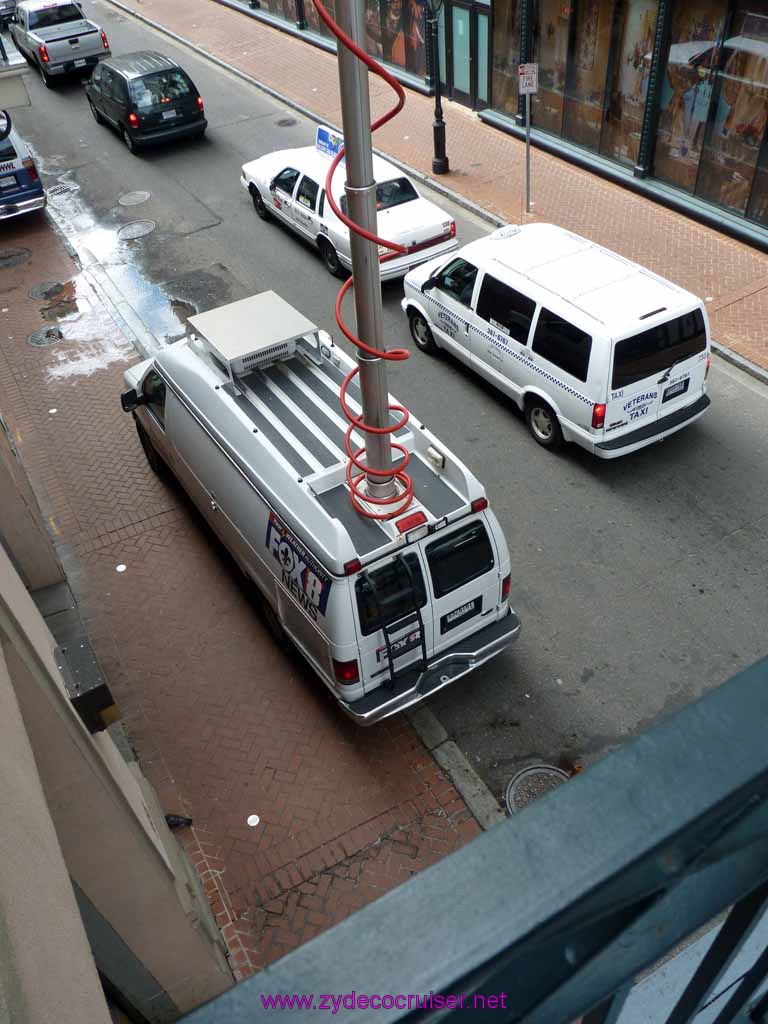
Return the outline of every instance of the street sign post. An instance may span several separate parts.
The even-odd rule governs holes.
[[[538,63],[533,63],[519,64],[519,94],[526,96],[526,212],[530,213],[532,204],[531,198],[530,136],[531,118],[531,95],[538,93]]]

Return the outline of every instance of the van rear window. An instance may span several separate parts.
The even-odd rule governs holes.
[[[618,342],[615,347],[612,388],[616,390],[667,370],[674,364],[706,349],[706,332],[703,315],[699,308],[689,313]]]
[[[0,142],[0,161],[4,161],[15,160],[17,155],[14,147],[9,138],[7,138]]]
[[[355,585],[359,619],[363,635],[368,635],[380,629],[382,625],[395,622],[426,603],[426,592],[423,576],[418,558],[415,554],[409,553],[376,569],[369,570],[360,574]],[[406,562],[410,571],[409,575],[402,562]]]
[[[494,565],[493,552],[484,523],[476,521],[428,545],[426,551],[435,597],[440,598],[477,578],[492,569]]]

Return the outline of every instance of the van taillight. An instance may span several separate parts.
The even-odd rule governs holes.
[[[353,575],[361,570],[362,564],[359,559],[354,559],[344,564],[344,574],[348,576]]]
[[[128,124],[132,127],[136,128],[139,127],[139,119],[137,115],[133,112],[128,114]]]
[[[355,660],[341,662],[334,659],[332,661],[334,674],[338,682],[345,685],[350,685],[358,682],[359,678],[358,662]]]
[[[107,50],[109,49],[108,39],[103,29],[100,34],[104,49]]]
[[[502,602],[508,599],[510,591],[511,581],[511,575],[509,574],[503,578],[501,589],[501,600]]]
[[[471,504],[471,510],[474,514],[485,510],[488,506],[488,502],[487,498],[483,497],[474,500]]]
[[[204,103],[202,97],[198,95],[197,98],[197,105],[198,109],[202,112],[204,109]]]
[[[593,404],[592,427],[595,429],[602,429],[604,425],[606,410],[606,405],[603,403]]]
[[[47,49],[45,45],[41,45],[38,50],[40,58],[43,63],[49,63],[50,59]]]
[[[455,238],[456,236],[456,225],[455,221],[451,221],[450,228],[450,238]]]
[[[23,158],[22,164],[25,170],[27,170],[32,181],[39,181],[39,176],[34,161],[30,158]]]
[[[707,377],[710,370],[711,362],[711,354],[707,353],[705,372],[705,381]]]

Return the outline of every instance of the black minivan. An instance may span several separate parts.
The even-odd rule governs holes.
[[[188,137],[202,138],[207,127],[203,101],[190,77],[174,60],[154,51],[142,51],[103,60],[95,69],[85,87],[92,113],[97,123],[109,122],[120,132],[129,151],[133,153],[145,146]]]

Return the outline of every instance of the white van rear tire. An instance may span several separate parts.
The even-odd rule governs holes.
[[[550,406],[540,398],[532,397],[527,400],[525,406],[525,418],[530,432],[538,444],[545,448],[552,450],[557,448],[563,443],[563,435],[556,415]]]

